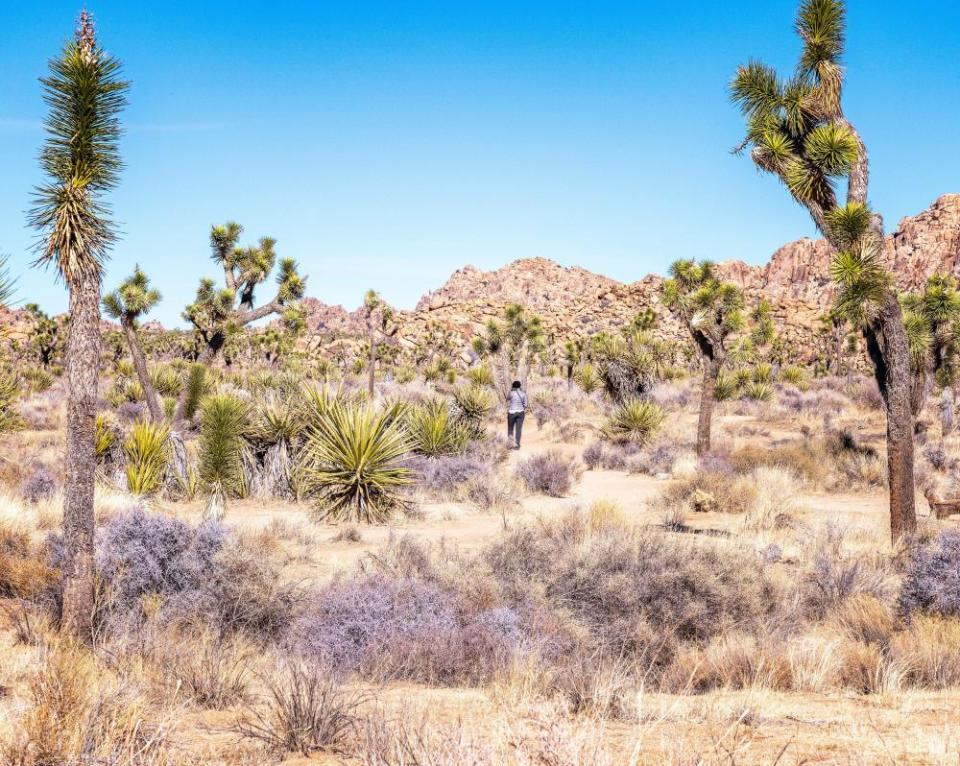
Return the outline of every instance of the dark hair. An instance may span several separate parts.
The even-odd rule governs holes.
[[[520,381],[519,380],[515,380],[512,384],[512,388],[514,389],[518,389],[522,387],[522,385]]]

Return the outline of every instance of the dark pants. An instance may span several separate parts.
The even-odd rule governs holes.
[[[520,448],[521,436],[525,413],[521,412],[519,413],[508,413],[507,423],[508,425],[508,439],[513,438],[515,433],[516,446]]]

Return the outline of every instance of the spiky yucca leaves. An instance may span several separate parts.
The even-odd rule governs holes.
[[[588,351],[594,362],[595,369],[608,394],[616,401],[625,401],[647,393],[657,381],[662,379],[664,371],[672,364],[673,354],[671,345],[657,340],[647,331],[631,328],[621,336],[602,332],[591,339]]]
[[[485,435],[484,421],[489,416],[496,404],[494,396],[490,390],[474,385],[457,388],[453,394],[454,405],[461,420],[470,425],[473,439],[482,439]]]
[[[256,448],[256,461],[251,461],[254,474],[247,479],[252,495],[264,498],[279,497],[288,498],[295,495],[294,482],[294,464],[292,458],[294,445],[304,427],[304,422],[298,402],[286,396],[271,391],[263,395],[254,408],[249,436]]]
[[[958,351],[958,339],[960,335],[960,293],[953,278],[937,274],[929,277],[922,291],[901,295],[905,324],[911,355],[911,368],[913,375],[912,408],[915,415],[920,413],[935,381],[945,387],[952,385],[956,378]]]
[[[600,388],[602,383],[594,365],[589,363],[579,365],[574,372],[574,380],[583,391],[588,394],[592,394]]]
[[[170,365],[159,365],[150,370],[150,381],[156,392],[162,396],[175,396],[181,392],[184,385],[183,380],[179,371]]]
[[[761,380],[753,380],[744,387],[744,397],[756,401],[761,401],[765,402],[771,400],[773,396],[773,388],[770,382]]]
[[[739,389],[739,384],[736,376],[722,371],[718,376],[714,389],[713,396],[715,401],[726,401],[731,399],[736,396]]]
[[[249,425],[249,410],[247,404],[236,396],[228,393],[217,393],[206,398],[201,405],[200,416],[199,460],[199,477],[211,494],[204,514],[209,518],[219,519],[223,517],[227,496],[244,493],[244,479],[243,462]]]
[[[13,296],[14,292],[15,280],[10,274],[8,265],[9,256],[0,254],[0,307],[6,307]]]
[[[0,433],[17,430],[22,424],[16,405],[19,398],[21,385],[16,376],[9,372],[0,369]]]
[[[103,297],[103,305],[108,316],[121,321],[128,320],[136,323],[142,316],[150,311],[161,299],[161,294],[150,286],[149,279],[137,264],[133,274],[129,277],[114,291]]]
[[[467,372],[466,376],[471,385],[475,387],[492,387],[494,384],[494,376],[488,364],[481,364],[470,368]]]
[[[130,434],[122,446],[126,461],[125,472],[129,492],[138,495],[149,495],[158,491],[164,483],[172,454],[169,439],[169,428],[164,424],[143,420],[139,420],[134,423]]]
[[[208,389],[206,369],[203,365],[195,364],[190,367],[182,394],[183,408],[183,417],[188,421],[193,421],[202,400]]]
[[[639,444],[645,444],[655,435],[662,425],[666,418],[666,413],[660,406],[653,402],[640,399],[630,399],[619,404],[603,426],[602,433],[605,438],[617,442],[631,442]]]
[[[410,440],[395,413],[364,402],[337,402],[308,430],[300,471],[302,486],[316,499],[318,516],[322,519],[382,523],[390,519],[395,510],[407,504],[400,491],[412,481],[410,472],[401,465],[401,459],[410,452]]]
[[[458,419],[451,411],[450,405],[444,399],[434,398],[412,407],[406,417],[406,425],[411,444],[412,450],[421,454],[430,456],[449,455],[462,453],[469,444],[473,431],[468,422]]]
[[[102,413],[98,413],[95,422],[95,453],[98,464],[101,465],[110,460],[119,437],[116,424],[109,415]]]

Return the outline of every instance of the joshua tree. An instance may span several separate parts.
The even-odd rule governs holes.
[[[96,463],[94,442],[100,348],[100,294],[103,263],[117,235],[102,195],[116,185],[122,164],[117,145],[121,132],[119,114],[124,106],[128,84],[120,79],[120,62],[104,52],[97,42],[92,16],[84,10],[74,38],[66,43],[60,55],[50,61],[50,74],[41,79],[49,111],[45,124],[47,139],[39,160],[47,180],[35,191],[35,205],[28,219],[41,234],[38,263],[53,263],[69,289],[69,331],[66,352],[68,394],[65,491],[64,496],[64,541],[62,629],[80,639],[90,640],[94,602],[94,482]]]
[[[388,340],[396,334],[399,328],[394,321],[394,312],[391,306],[383,300],[377,292],[371,289],[365,294],[363,306],[363,316],[366,324],[368,348],[367,370],[368,374],[368,395],[372,401],[374,395],[375,377],[378,345],[381,340]]]
[[[913,374],[911,404],[914,417],[919,416],[935,382],[943,386],[945,391],[950,391],[956,374],[957,344],[960,327],[960,296],[954,279],[936,274],[929,277],[922,291],[918,293],[901,295],[901,299],[911,352],[911,367]]]
[[[732,98],[746,117],[747,135],[739,150],[750,148],[753,161],[762,170],[778,176],[796,201],[806,208],[814,222],[838,253],[830,273],[839,287],[838,308],[863,333],[886,409],[891,532],[894,540],[916,528],[913,468],[913,424],[909,346],[902,311],[891,276],[882,265],[883,219],[869,208],[868,191],[869,167],[866,147],[842,108],[844,73],[841,63],[845,31],[845,8],[842,0],[802,0],[795,25],[804,46],[794,75],[783,81],[772,68],[755,61],[739,67],[731,87]],[[836,182],[846,180],[845,201],[837,198]]]
[[[9,301],[13,297],[15,281],[10,275],[7,265],[9,257],[5,255],[0,255],[0,308],[6,308]]]
[[[207,278],[201,280],[194,302],[188,305],[182,316],[192,324],[203,345],[197,363],[209,365],[222,350],[230,335],[258,320],[274,314],[284,315],[297,308],[297,303],[304,295],[306,279],[298,273],[297,264],[293,259],[281,259],[276,280],[278,287],[273,299],[258,308],[254,308],[255,289],[267,280],[276,262],[275,240],[263,237],[256,247],[239,247],[237,243],[243,230],[239,223],[230,222],[211,228],[210,241],[213,261],[223,267],[225,286],[221,290],[216,287],[214,280]],[[173,422],[179,423],[182,419],[186,401],[184,392],[178,400]]]
[[[564,346],[563,359],[566,372],[566,376],[568,389],[572,388],[574,372],[576,368],[580,363],[583,355],[584,347],[583,339],[574,339],[566,342]]]
[[[671,278],[665,281],[663,287],[664,300],[669,309],[679,317],[690,333],[701,358],[703,374],[696,449],[698,457],[709,453],[711,446],[711,426],[717,380],[729,353],[727,344],[730,336],[744,326],[743,312],[744,302],[741,290],[734,284],[720,281],[716,275],[714,264],[709,261],[680,260],[670,266]]]
[[[47,314],[35,303],[29,303],[24,306],[30,317],[32,324],[29,337],[31,346],[37,360],[44,368],[50,367],[58,357],[62,349],[61,326],[59,322]]]
[[[161,404],[150,377],[145,356],[137,334],[137,326],[139,318],[151,310],[161,299],[160,292],[150,288],[149,279],[137,265],[133,274],[128,278],[113,292],[103,298],[103,308],[110,317],[120,321],[140,384],[143,390],[151,418],[158,423],[164,418]]]
[[[205,344],[198,361],[202,363],[209,363],[216,357],[231,333],[271,314],[282,314],[304,296],[306,278],[299,275],[294,259],[281,259],[276,281],[278,288],[272,300],[258,308],[254,308],[256,288],[267,280],[276,262],[275,239],[261,238],[257,247],[238,247],[237,243],[243,230],[239,224],[229,221],[226,225],[212,226],[210,240],[213,260],[223,267],[225,283],[224,289],[217,289],[214,280],[207,278],[202,279],[194,302],[186,307],[183,317],[193,325]]]
[[[503,322],[490,321],[487,325],[485,335],[476,337],[473,342],[473,350],[482,358],[489,358],[497,389],[504,400],[508,397],[512,380],[517,379],[525,383],[532,361],[546,348],[546,334],[539,316],[527,316],[523,307],[518,304],[512,304],[506,308]]]

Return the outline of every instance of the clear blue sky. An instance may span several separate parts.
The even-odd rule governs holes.
[[[789,71],[799,48],[792,30],[794,0],[742,0],[738,2],[388,2],[170,0],[154,3],[90,0],[104,46],[122,58],[132,86],[123,151],[128,166],[112,201],[124,234],[110,262],[104,288],[113,287],[139,261],[165,296],[154,316],[175,323],[201,275],[214,273],[206,245],[209,225],[234,218],[252,240],[265,234],[278,238],[278,253],[298,259],[310,276],[309,295],[353,307],[369,286],[404,308],[465,263],[491,269],[519,257],[544,256],[631,282],[683,255],[763,263],[778,245],[814,232],[805,215],[777,184],[728,151],[741,137],[742,121],[727,100],[726,85],[737,64],[754,55]],[[960,154],[955,147],[960,115],[960,4],[955,0],[849,1],[847,113],[858,124],[872,155],[872,200],[892,229],[901,217],[920,211],[942,193],[960,191]],[[73,28],[80,2],[2,0],[5,31],[0,56],[0,252],[8,253],[20,277],[18,298],[60,312],[67,301],[52,272],[28,268],[33,234],[24,227],[31,189],[41,178],[36,164],[43,107],[37,78]]]

